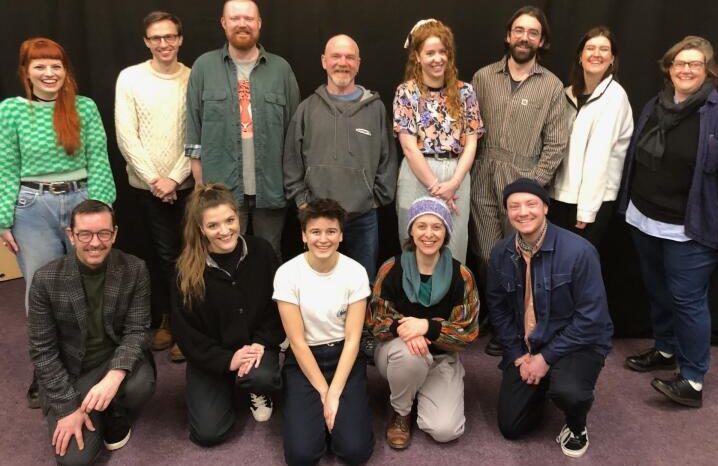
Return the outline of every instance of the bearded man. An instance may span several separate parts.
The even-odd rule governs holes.
[[[280,245],[286,210],[283,182],[282,157],[285,134],[292,116],[300,100],[299,89],[293,72],[286,60],[268,52],[258,43],[262,22],[258,6],[251,0],[227,0],[224,4],[221,24],[228,42],[220,49],[208,52],[200,56],[193,65],[187,92],[187,127],[185,145],[185,155],[191,158],[192,173],[196,183],[223,183],[233,192],[240,206],[241,234],[246,234],[248,225],[252,225],[252,233],[269,241],[281,261]]]
[[[505,42],[507,53],[501,60],[482,68],[475,73],[472,83],[476,93],[487,133],[480,141],[476,161],[471,171],[471,226],[473,230],[471,250],[476,260],[479,283],[486,283],[486,268],[492,248],[499,240],[513,231],[502,202],[502,191],[510,183],[521,177],[532,178],[545,187],[551,180],[563,157],[569,134],[564,112],[562,83],[555,75],[539,64],[538,57],[550,47],[550,31],[545,14],[538,7],[526,6],[516,11],[507,23]],[[501,355],[501,348],[493,338],[485,350],[490,354]]]

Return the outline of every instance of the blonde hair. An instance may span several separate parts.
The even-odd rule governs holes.
[[[196,186],[187,201],[184,218],[183,233],[183,249],[177,261],[178,285],[183,305],[187,308],[191,307],[193,300],[203,301],[205,292],[204,272],[206,267],[206,261],[209,254],[209,243],[202,230],[203,217],[205,210],[222,205],[229,205],[235,213],[239,214],[237,203],[232,193],[223,184],[208,184]]]
[[[426,98],[429,89],[423,81],[421,65],[416,58],[421,51],[426,40],[432,37],[437,37],[447,50],[447,62],[444,77],[447,98],[446,102],[449,113],[454,120],[461,120],[461,105],[459,93],[459,86],[458,73],[455,63],[455,45],[453,33],[445,24],[437,20],[431,20],[417,27],[410,35],[407,62],[405,72],[405,81],[414,80],[418,87],[422,97]]]

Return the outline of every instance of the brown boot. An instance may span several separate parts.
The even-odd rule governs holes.
[[[179,363],[180,362],[184,362],[186,359],[177,344],[175,343],[172,347],[169,352],[170,361]]]
[[[167,315],[165,314],[162,319],[160,326],[155,332],[152,342],[151,346],[153,351],[160,351],[168,348],[173,345],[173,340],[171,332],[169,326]]]
[[[397,449],[404,449],[408,447],[411,439],[410,424],[410,414],[405,416],[399,415],[396,411],[392,411],[392,417],[386,432],[386,440],[390,447]]]

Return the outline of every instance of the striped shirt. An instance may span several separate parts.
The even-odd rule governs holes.
[[[521,169],[530,170],[533,178],[543,185],[548,184],[564,157],[569,134],[567,122],[563,116],[564,108],[564,97],[562,83],[555,75],[536,62],[526,79],[512,93],[511,78],[507,66],[507,58],[503,59],[478,70],[473,77],[472,84],[476,93],[484,124],[487,131],[485,136],[481,139],[477,158],[482,157],[494,158],[512,163]]]

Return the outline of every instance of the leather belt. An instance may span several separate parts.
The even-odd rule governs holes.
[[[48,183],[42,182],[22,181],[20,185],[40,191],[40,193],[47,192],[56,195],[77,191],[87,186],[87,179],[70,181],[60,182],[50,182]]]

